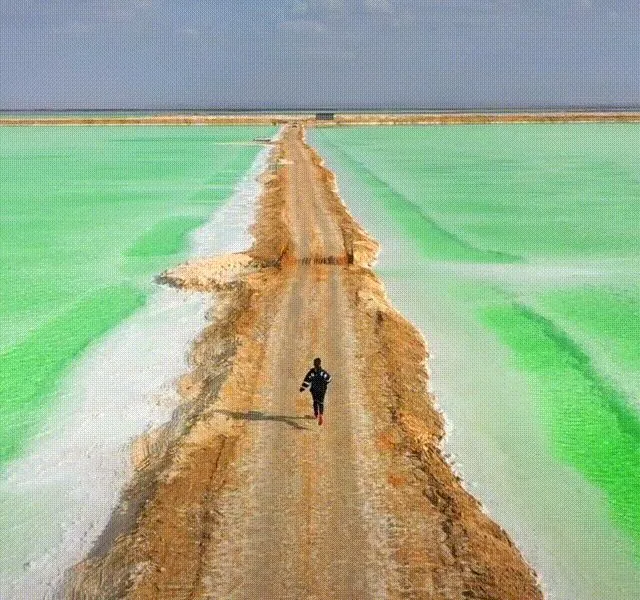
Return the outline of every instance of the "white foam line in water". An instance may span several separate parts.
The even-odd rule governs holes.
[[[146,305],[84,354],[63,380],[55,401],[57,407],[24,457],[8,465],[0,483],[0,517],[1,547],[12,551],[0,553],[0,598],[32,600],[57,598],[64,571],[86,555],[106,525],[118,502],[120,492],[133,473],[130,451],[132,441],[144,432],[167,421],[179,401],[175,388],[177,378],[188,370],[188,355],[193,341],[205,326],[211,296],[180,291],[158,286]],[[252,167],[239,183],[231,199],[213,214],[210,221],[194,233],[192,238],[193,254],[199,256],[241,251],[249,247],[252,240],[247,230],[253,221],[255,202],[261,191],[257,177],[266,167],[269,153],[266,147],[258,155]]]
[[[618,285],[634,285],[640,275],[640,262],[635,258],[605,258],[595,257],[577,261],[564,258],[556,260],[534,259],[526,263],[503,264],[499,263],[471,263],[430,260],[428,268],[431,273],[449,277],[458,277],[475,278],[510,286],[516,290],[520,288],[527,289],[533,284],[540,288],[555,288],[559,286],[600,285],[614,282]],[[390,267],[402,268],[406,273],[415,265],[399,256],[387,261]]]

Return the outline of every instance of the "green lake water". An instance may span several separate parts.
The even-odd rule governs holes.
[[[428,127],[368,127],[316,129],[308,136],[336,171],[344,202],[384,246],[377,268],[395,305],[422,329],[431,347],[432,385],[449,420],[449,447],[470,489],[482,499],[490,512],[509,530],[539,573],[551,598],[636,598],[640,577],[640,254],[640,126],[631,124],[508,125]]]
[[[0,465],[21,453],[51,405],[61,374],[95,340],[144,305],[154,286],[154,275],[184,259],[189,249],[189,233],[207,221],[213,211],[231,195],[235,185],[255,159],[261,147],[246,142],[275,133],[274,127],[161,127],[149,126],[75,127],[0,127],[0,368]]]

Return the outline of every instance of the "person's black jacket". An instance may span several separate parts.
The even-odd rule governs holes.
[[[322,396],[326,393],[327,385],[331,382],[331,378],[330,374],[321,368],[316,371],[313,367],[305,377],[301,387],[299,391],[304,391],[310,387],[312,396]]]

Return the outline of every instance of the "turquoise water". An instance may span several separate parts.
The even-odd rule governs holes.
[[[470,487],[510,531],[539,572],[552,598],[636,598],[640,577],[640,279],[640,127],[636,125],[576,124],[568,125],[502,125],[450,127],[381,127],[314,130],[310,138],[337,172],[344,199],[352,210],[384,244],[378,267],[394,303],[421,327],[431,345],[432,384],[450,421],[449,443]]]
[[[95,340],[144,305],[154,288],[153,279],[158,272],[184,259],[189,245],[189,233],[204,222],[231,194],[236,183],[249,168],[261,147],[246,142],[275,133],[273,127],[115,127],[0,127],[0,379],[0,464],[20,455],[50,409],[57,383],[65,370]]]

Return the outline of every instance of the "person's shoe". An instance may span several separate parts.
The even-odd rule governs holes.
[[[321,413],[318,417],[318,425],[322,425],[323,423],[323,416]]]

